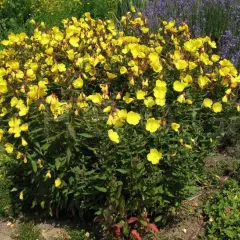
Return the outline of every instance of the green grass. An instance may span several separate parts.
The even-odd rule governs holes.
[[[25,222],[27,223],[23,223],[18,226],[13,236],[12,235],[13,239],[20,240],[43,240],[43,239],[40,234],[40,230],[35,226],[33,222]]]

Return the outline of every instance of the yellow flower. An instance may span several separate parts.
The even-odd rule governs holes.
[[[27,159],[25,155],[24,157],[24,161],[25,165],[27,163]]]
[[[222,67],[224,68],[220,68],[219,72],[221,76],[227,76],[230,72],[231,71],[229,67]]]
[[[176,123],[172,123],[171,126],[174,131],[178,132],[180,127],[180,124]]]
[[[188,66],[188,62],[184,60],[178,59],[180,60],[175,61],[174,63],[175,65],[178,70],[185,70]]]
[[[193,103],[192,100],[188,99],[186,101],[187,104],[191,105]]]
[[[206,76],[200,76],[198,79],[198,84],[201,89],[203,89],[210,81],[208,77]]]
[[[18,103],[18,99],[15,97],[13,97],[10,102],[11,107],[13,107],[17,105]]]
[[[1,128],[0,131],[0,143],[2,141],[4,132]]]
[[[144,100],[144,104],[149,108],[153,107],[155,105],[155,101],[154,101],[153,97],[148,97],[148,98]]]
[[[226,102],[224,103],[228,102],[228,96],[226,94],[224,97],[223,95],[222,102]]]
[[[136,95],[137,99],[139,100],[143,100],[146,94],[147,93],[141,90],[137,90]]]
[[[29,107],[26,107],[24,104],[20,107],[19,116],[25,116],[29,111]]]
[[[24,199],[23,195],[23,191],[21,191],[19,195],[19,199],[22,201]]]
[[[57,64],[57,68],[59,72],[65,72],[66,71],[66,67],[65,64],[61,63],[59,64]]]
[[[106,113],[110,112],[112,107],[110,106],[108,106],[104,108],[103,111],[105,113]]]
[[[149,28],[145,27],[142,27],[141,30],[143,33],[148,33],[149,32]]]
[[[158,152],[158,150],[154,148],[155,149],[150,149],[150,152],[147,156],[148,161],[149,161],[153,164],[158,164],[160,159],[162,158],[162,153],[160,152]]]
[[[126,120],[129,124],[133,125],[137,125],[139,122],[141,118],[140,114],[139,114],[135,112],[131,111],[127,113],[127,116]]]
[[[38,111],[44,111],[45,109],[44,103],[43,105],[42,102],[39,106]]]
[[[211,99],[207,98],[205,98],[203,102],[204,107],[209,108],[211,108],[213,103],[213,101]]]
[[[148,57],[149,57],[150,61],[150,64],[154,71],[156,72],[160,72],[162,69],[163,68],[160,62],[159,58],[159,54],[155,52],[151,53],[150,53]]]
[[[119,141],[119,137],[118,133],[114,131],[111,129],[109,130],[108,131],[108,136],[110,140],[116,143],[117,143],[121,142]]]
[[[53,48],[51,47],[47,49],[46,48],[45,53],[48,53],[46,54],[51,55],[53,52]]]
[[[135,7],[132,5],[131,4],[130,10],[131,8],[131,12],[135,13],[136,11]]]
[[[230,88],[225,91],[225,92],[228,96],[232,91],[232,89]]]
[[[164,98],[160,99],[162,98],[156,98],[155,103],[156,105],[160,106],[164,106],[166,103],[166,99]]]
[[[58,177],[55,181],[55,187],[58,188],[62,183],[61,179],[59,178]]]
[[[21,131],[28,131],[28,124],[26,122],[24,125],[23,123],[20,127]]]
[[[43,168],[42,161],[41,159],[38,159],[37,164],[38,164],[38,168],[41,168],[39,169]]]
[[[177,101],[180,103],[185,103],[185,99],[184,94],[182,94],[178,96]]]
[[[189,64],[189,70],[192,70],[196,68],[197,66],[197,64],[193,62],[190,61]]]
[[[114,74],[109,72],[106,72],[107,75],[109,79],[113,79],[117,77],[118,76]]]
[[[80,39],[78,37],[74,37],[74,36],[70,38],[69,42],[73,47],[77,47],[80,45],[78,43]]]
[[[129,96],[131,95],[127,92],[123,98],[124,101],[128,104],[132,102],[133,101],[135,100]]]
[[[7,143],[3,146],[5,146],[5,149],[7,153],[11,154],[13,152],[14,148],[12,144],[11,143]]]
[[[17,159],[21,159],[23,156],[24,155],[20,152],[17,152],[17,156],[16,157]]]
[[[94,103],[99,104],[102,102],[102,97],[100,93],[96,93],[95,95],[90,95],[86,98],[89,99]]]
[[[238,112],[240,112],[240,104],[237,104],[237,108],[236,106]]]
[[[215,62],[219,61],[220,57],[219,55],[213,54],[211,58],[213,62]]]
[[[150,132],[156,132],[160,127],[160,122],[162,121],[158,120],[154,119],[156,118],[151,118],[147,120],[146,126],[146,130]]]
[[[46,174],[46,178],[51,178],[51,173],[49,169],[48,172]]]
[[[77,79],[73,81],[73,87],[77,89],[80,88],[84,87],[83,86],[83,82],[82,78],[78,77],[80,78],[77,78]]]
[[[164,81],[158,80],[156,82],[156,87],[164,87],[164,89],[167,85],[168,84]]]
[[[167,89],[166,86],[157,86],[153,89],[154,91],[154,95],[155,97],[160,99],[164,99],[166,96]],[[158,84],[160,85],[159,82]]]
[[[188,84],[179,81],[175,81],[173,85],[173,89],[178,92],[182,92],[185,88],[187,85]]]
[[[219,102],[217,102],[212,105],[212,110],[216,113],[218,113],[222,111],[222,104]]]
[[[123,65],[120,69],[120,73],[123,74],[127,73],[128,71],[126,67],[124,66]]]
[[[117,99],[115,100],[120,100],[121,98],[121,94],[122,93],[118,92],[115,98]]]
[[[46,102],[49,104],[54,105],[58,103],[58,99],[56,95],[54,94],[52,94],[46,97]]]
[[[28,145],[27,141],[23,138],[21,139],[22,143],[22,147],[23,145],[24,147]]]
[[[14,117],[15,118],[11,118],[8,123],[8,124],[10,127],[8,131],[9,134],[14,134],[15,139],[16,138],[20,137],[21,131],[20,125],[21,121],[21,120]]]
[[[30,23],[34,25],[35,24],[36,24],[35,20],[33,18],[32,20],[31,18]]]
[[[117,110],[115,113],[114,111],[113,118],[111,114],[109,116],[109,121],[107,122],[111,123],[111,121],[113,125],[117,127],[122,127],[124,124],[127,117],[127,111],[125,109],[119,110],[121,111]]]
[[[192,146],[188,144],[184,144],[184,147],[187,149],[192,149]]]

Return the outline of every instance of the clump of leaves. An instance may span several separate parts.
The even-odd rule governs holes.
[[[208,201],[206,203],[204,207],[204,211],[207,217],[206,233],[204,237],[211,240],[223,240],[227,239],[232,240],[236,240],[240,238],[240,188],[239,184],[236,180],[230,179],[225,184],[222,190],[216,194]]]

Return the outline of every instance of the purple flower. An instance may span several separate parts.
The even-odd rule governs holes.
[[[143,11],[143,12],[148,18],[150,26],[153,30],[158,30],[160,21],[164,20],[168,21],[174,19],[179,24],[185,21],[188,23],[191,32],[194,37],[205,36],[207,35],[217,42],[219,51],[222,57],[232,60],[235,64],[240,66],[240,31],[237,29],[240,29],[240,4],[239,0],[163,0],[151,0]]]

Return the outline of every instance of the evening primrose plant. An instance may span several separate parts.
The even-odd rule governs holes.
[[[163,221],[167,211],[174,210],[187,195],[192,184],[201,173],[204,157],[220,133],[221,124],[230,116],[239,112],[238,91],[240,75],[232,63],[212,53],[217,44],[208,37],[191,39],[187,24],[177,26],[174,21],[162,23],[162,29],[156,34],[150,34],[146,19],[140,13],[136,15],[129,12],[121,18],[121,29],[117,29],[111,20],[92,19],[90,13],[86,13],[79,19],[74,17],[63,20],[63,31],[56,27],[47,30],[44,23],[39,24],[31,21],[35,28],[32,36],[28,36],[24,33],[9,35],[8,39],[1,41],[4,48],[0,53],[0,139],[7,153],[17,160],[9,170],[9,174],[13,176],[22,206],[47,209],[51,215],[59,215],[60,210],[69,211],[83,217],[90,214],[96,215],[100,218],[105,230],[113,230],[113,224],[120,224],[122,233],[127,237],[131,229],[124,222],[127,216],[144,216],[152,222]]]

